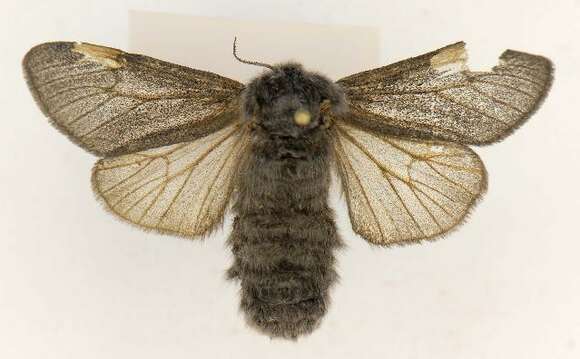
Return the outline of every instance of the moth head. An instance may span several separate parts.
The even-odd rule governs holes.
[[[325,110],[335,113],[341,113],[346,111],[345,97],[343,91],[338,85],[322,75],[304,70],[300,64],[294,63],[285,63],[273,66],[271,70],[252,80],[246,87],[242,95],[242,107],[245,118],[254,122],[258,125],[275,134],[279,133],[295,137],[314,129],[321,127],[325,123],[323,118]]]

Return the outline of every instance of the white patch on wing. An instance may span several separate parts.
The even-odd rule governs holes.
[[[467,54],[464,43],[458,43],[443,50],[431,58],[430,62],[431,68],[439,73],[444,73],[447,75],[467,70]]]
[[[123,52],[117,49],[86,43],[78,42],[74,44],[72,51],[79,53],[84,55],[86,60],[94,61],[99,63],[107,67],[115,69],[123,66],[123,63],[121,61],[120,56]]]

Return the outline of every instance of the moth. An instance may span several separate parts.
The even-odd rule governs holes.
[[[235,215],[228,243],[235,257],[227,277],[240,281],[242,310],[249,325],[272,337],[293,338],[311,333],[319,325],[329,306],[329,290],[337,278],[334,254],[342,244],[328,200],[329,186],[333,173],[342,187],[354,232],[372,244],[387,246],[415,243],[440,237],[461,224],[486,189],[486,171],[481,159],[468,145],[488,145],[502,140],[525,122],[541,103],[551,86],[553,66],[545,57],[508,49],[490,72],[469,71],[463,41],[397,63],[358,73],[335,81],[292,62],[273,65],[239,59],[234,41],[234,55],[239,61],[267,68],[246,84],[214,74],[107,47],[77,42],[41,43],[26,54],[23,61],[24,74],[34,99],[53,125],[82,148],[99,157],[92,171],[92,189],[107,209],[117,217],[143,229],[190,238],[203,237],[220,225],[229,209]]]

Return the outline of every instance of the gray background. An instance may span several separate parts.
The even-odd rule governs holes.
[[[0,226],[0,358],[268,358],[482,358],[578,358],[580,354],[580,241],[578,236],[580,124],[578,112],[580,8],[579,1],[346,1],[342,0],[300,1],[39,1],[4,2],[0,16]],[[293,57],[316,69],[334,77],[417,55],[459,40],[467,41],[471,69],[490,69],[504,49],[511,48],[549,56],[556,65],[556,81],[543,107],[524,127],[500,144],[476,149],[486,164],[490,177],[489,191],[465,225],[445,239],[422,245],[388,249],[374,248],[352,233],[343,202],[335,195],[332,199],[340,231],[348,247],[339,254],[340,283],[333,292],[333,304],[319,331],[295,343],[268,339],[247,328],[238,309],[238,287],[222,277],[231,260],[225,241],[229,226],[204,241],[188,241],[139,231],[113,218],[92,198],[88,177],[95,158],[79,149],[51,127],[34,104],[21,76],[20,59],[33,44],[53,40],[80,40],[131,50],[147,50],[147,54],[246,80],[258,69],[236,63],[230,58],[231,30],[242,21],[258,29],[283,20],[278,30],[240,37],[240,54],[251,59],[273,62]],[[137,33],[134,9],[194,16],[213,17],[231,27],[200,33],[186,33],[167,41],[177,47],[173,55],[162,39],[173,31],[161,17],[147,33]],[[351,39],[336,37],[332,31],[361,31],[377,37],[350,59],[335,55],[353,46]],[[223,63],[185,50],[204,44],[224,53]],[[333,25],[308,36],[297,30],[306,24]]]

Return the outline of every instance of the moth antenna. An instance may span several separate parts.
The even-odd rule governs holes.
[[[250,61],[244,60],[239,57],[238,56],[236,52],[236,45],[237,37],[234,37],[233,48],[233,54],[236,59],[241,62],[244,63],[252,65],[261,66],[266,67],[274,71],[274,67],[268,64],[254,61]]]

